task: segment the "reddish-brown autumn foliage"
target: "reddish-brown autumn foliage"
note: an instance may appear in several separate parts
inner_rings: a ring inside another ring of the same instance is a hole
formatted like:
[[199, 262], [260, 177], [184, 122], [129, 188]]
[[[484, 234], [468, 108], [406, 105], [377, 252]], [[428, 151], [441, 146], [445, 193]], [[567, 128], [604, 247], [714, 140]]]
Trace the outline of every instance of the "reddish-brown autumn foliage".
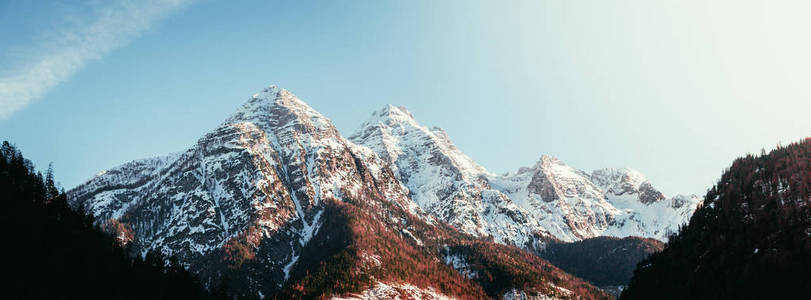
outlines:
[[229, 240], [223, 247], [223, 250], [225, 254], [224, 257], [225, 262], [233, 269], [239, 268], [245, 261], [251, 260], [255, 258], [255, 254], [252, 247], [241, 242], [240, 243], [241, 239], [235, 239], [237, 238]]
[[111, 234], [121, 246], [124, 246], [130, 242], [134, 239], [134, 233], [130, 226], [117, 220], [111, 218], [102, 224], [102, 229], [107, 232]]
[[[315, 297], [326, 298], [334, 294], [356, 293], [371, 287], [377, 281], [392, 283], [406, 283], [423, 288], [433, 288], [444, 294], [461, 299], [486, 299], [494, 297], [500, 298], [506, 292], [516, 289], [566, 297], [566, 293], [554, 287], [559, 287], [572, 291], [571, 296], [592, 299], [609, 298], [606, 294], [582, 280], [566, 273], [535, 255], [520, 249], [477, 239], [464, 235], [444, 224], [430, 225], [390, 202], [384, 202], [383, 207], [376, 207], [360, 201], [351, 203], [332, 201], [324, 214], [325, 220], [322, 228], [304, 251], [300, 259], [305, 267], [296, 269], [279, 298]], [[443, 261], [447, 254], [461, 255], [467, 258], [472, 269], [480, 275], [475, 278], [468, 279]]]

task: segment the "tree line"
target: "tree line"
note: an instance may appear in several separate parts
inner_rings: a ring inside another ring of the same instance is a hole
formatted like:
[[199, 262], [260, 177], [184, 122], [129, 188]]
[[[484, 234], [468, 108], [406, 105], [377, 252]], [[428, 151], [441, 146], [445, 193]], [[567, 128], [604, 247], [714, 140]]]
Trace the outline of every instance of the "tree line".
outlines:
[[57, 187], [52, 166], [43, 174], [36, 170], [32, 162], [24, 157], [16, 147], [5, 140], [0, 148], [0, 228], [3, 245], [0, 249], [0, 256], [3, 260], [4, 288], [0, 293], [7, 299], [205, 299], [224, 298], [224, 293], [219, 290], [219, 297], [204, 290], [195, 278], [173, 259], [167, 260], [157, 252], [140, 255], [129, 255], [128, 250], [97, 225], [93, 218], [82, 211], [75, 211], [69, 207], [64, 190]]

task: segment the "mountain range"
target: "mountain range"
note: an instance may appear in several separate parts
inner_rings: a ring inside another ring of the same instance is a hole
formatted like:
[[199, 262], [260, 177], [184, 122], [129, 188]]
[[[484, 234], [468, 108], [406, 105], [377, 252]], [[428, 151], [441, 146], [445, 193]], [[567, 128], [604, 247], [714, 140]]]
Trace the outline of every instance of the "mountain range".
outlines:
[[600, 236], [626, 237], [631, 236], [647, 237], [664, 240], [687, 220], [701, 201], [698, 197], [679, 195], [669, 198], [654, 188], [644, 175], [637, 171], [625, 168], [597, 170], [589, 173], [573, 168], [553, 157], [544, 155], [533, 165], [508, 174], [497, 175], [489, 172], [458, 149], [443, 130], [436, 127], [430, 128], [420, 125], [406, 108], [389, 105], [373, 114], [349, 139], [372, 150], [391, 167], [397, 179], [407, 187], [414, 202], [437, 218], [471, 235], [491, 238], [500, 243], [511, 244], [526, 248], [538, 247], [546, 240], [557, 240], [569, 242]]
[[641, 237], [667, 241], [701, 204], [700, 197], [680, 195], [669, 197], [658, 191], [640, 172], [624, 168], [586, 172], [569, 166], [552, 156], [543, 156], [534, 165], [506, 174], [492, 174], [458, 149], [441, 128], [421, 126], [406, 108], [387, 106], [376, 112], [346, 139], [340, 134], [331, 121], [286, 90], [272, 86], [251, 97], [245, 105], [186, 150], [161, 157], [133, 161], [101, 173], [68, 192], [69, 204], [90, 214], [138, 256], [154, 251], [173, 257], [198, 276], [209, 289], [226, 284], [236, 297], [314, 297], [389, 298], [397, 295], [420, 298], [502, 298], [507, 299], [604, 298], [609, 296], [589, 283], [567, 273], [537, 256], [550, 245], [603, 237]]

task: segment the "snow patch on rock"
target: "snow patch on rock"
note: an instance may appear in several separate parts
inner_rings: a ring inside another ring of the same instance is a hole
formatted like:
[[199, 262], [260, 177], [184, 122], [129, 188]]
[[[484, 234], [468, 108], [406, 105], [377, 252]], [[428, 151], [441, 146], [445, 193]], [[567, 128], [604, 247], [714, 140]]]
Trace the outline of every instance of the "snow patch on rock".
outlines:
[[450, 300], [455, 298], [449, 297], [437, 291], [433, 288], [420, 288], [410, 284], [404, 283], [389, 283], [377, 282], [374, 286], [360, 293], [341, 296], [334, 296], [330, 299], [337, 300], [357, 300], [410, 299], [443, 300]]

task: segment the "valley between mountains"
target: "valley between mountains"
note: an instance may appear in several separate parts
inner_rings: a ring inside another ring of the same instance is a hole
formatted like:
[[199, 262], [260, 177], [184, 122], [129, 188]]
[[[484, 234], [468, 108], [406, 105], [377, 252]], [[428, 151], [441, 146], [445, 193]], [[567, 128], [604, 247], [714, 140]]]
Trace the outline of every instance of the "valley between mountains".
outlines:
[[[174, 257], [209, 289], [227, 286], [231, 297], [254, 298], [358, 298], [365, 299], [414, 298], [504, 299], [611, 298], [600, 286], [626, 286], [637, 262], [657, 250], [701, 207], [702, 199], [694, 195], [664, 195], [640, 172], [625, 168], [582, 171], [550, 156], [541, 156], [538, 161], [508, 174], [492, 174], [458, 149], [441, 128], [423, 126], [403, 107], [387, 106], [377, 111], [347, 138], [341, 135], [330, 120], [284, 89], [272, 86], [253, 96], [237, 111], [187, 149], [161, 157], [132, 161], [101, 173], [67, 192], [70, 206], [90, 214], [135, 255], [157, 252], [166, 257]], [[625, 260], [609, 258], [617, 252]]]

